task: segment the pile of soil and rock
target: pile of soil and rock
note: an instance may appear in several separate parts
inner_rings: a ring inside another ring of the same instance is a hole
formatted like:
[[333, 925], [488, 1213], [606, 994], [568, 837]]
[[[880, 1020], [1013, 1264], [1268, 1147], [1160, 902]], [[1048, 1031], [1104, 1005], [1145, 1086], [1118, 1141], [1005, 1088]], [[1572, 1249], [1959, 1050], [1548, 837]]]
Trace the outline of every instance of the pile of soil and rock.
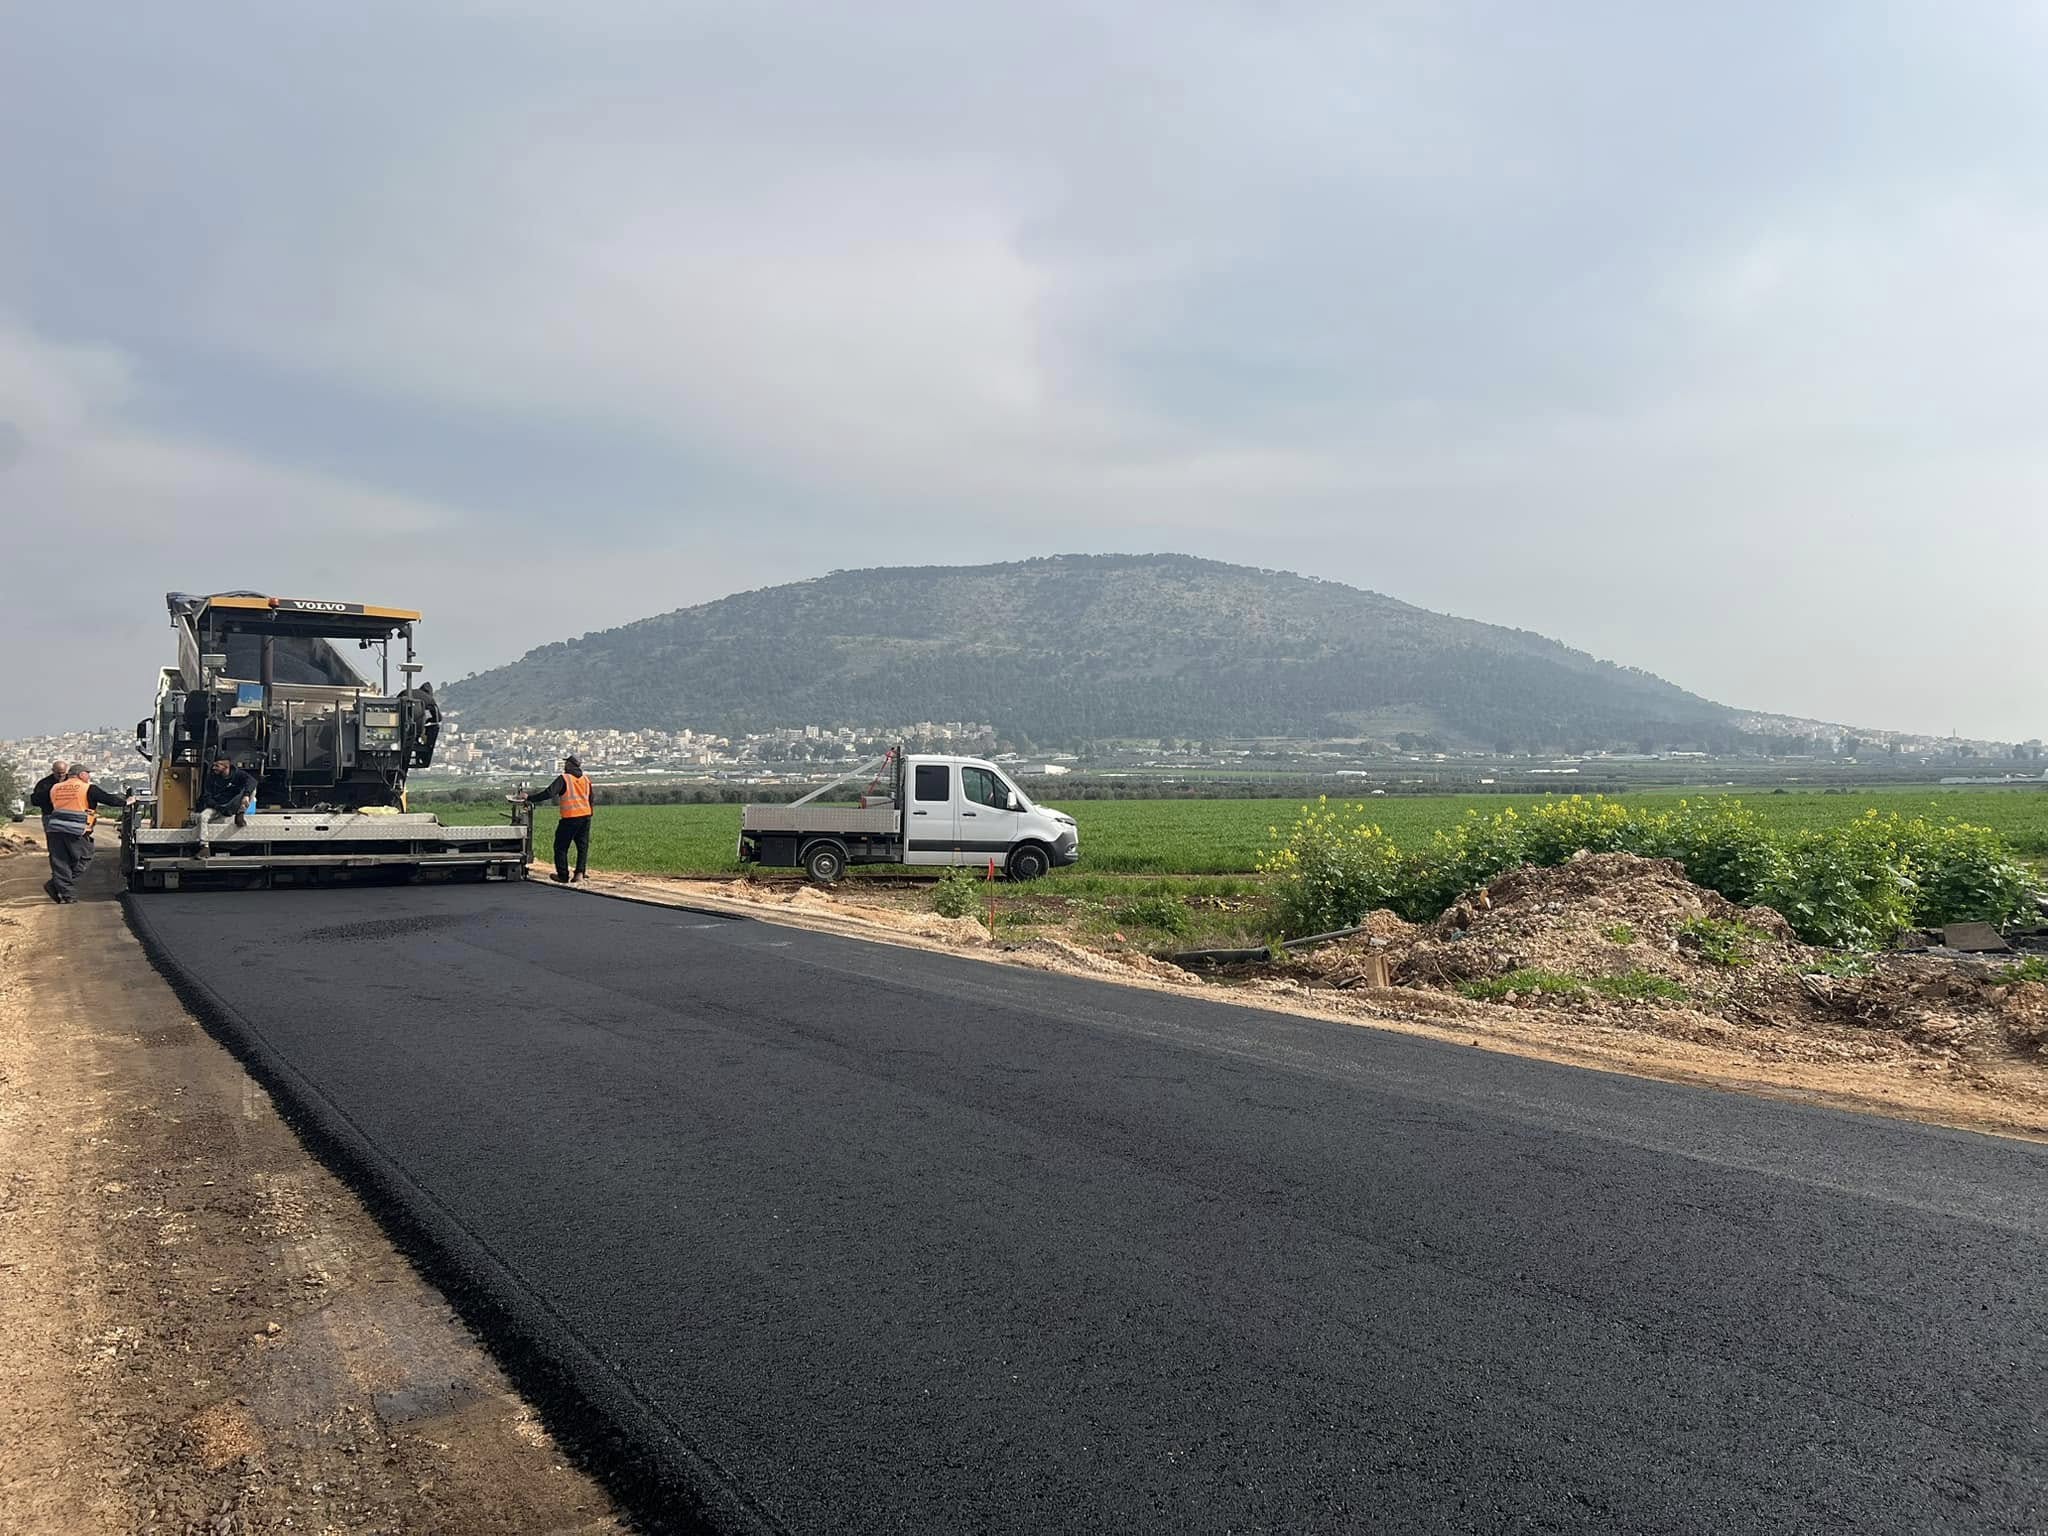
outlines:
[[1374, 986], [1383, 975], [1398, 992], [1466, 995], [1524, 972], [1544, 979], [1491, 998], [1493, 1004], [1567, 1012], [1629, 1027], [1693, 1036], [1707, 1022], [1792, 1039], [1848, 1033], [1954, 1059], [2013, 1054], [2048, 1065], [2048, 985], [2010, 982], [2011, 961], [1944, 954], [1891, 953], [1857, 958], [1800, 944], [1782, 915], [1766, 907], [1740, 907], [1689, 880], [1678, 862], [1613, 853], [1581, 855], [1558, 867], [1520, 867], [1462, 900], [1431, 924], [1416, 926], [1385, 912], [1372, 914], [1357, 937], [1292, 957], [1284, 969], [1311, 986], [1349, 989]]
[[40, 853], [44, 851], [41, 843], [27, 836], [0, 829], [0, 859], [33, 852]]

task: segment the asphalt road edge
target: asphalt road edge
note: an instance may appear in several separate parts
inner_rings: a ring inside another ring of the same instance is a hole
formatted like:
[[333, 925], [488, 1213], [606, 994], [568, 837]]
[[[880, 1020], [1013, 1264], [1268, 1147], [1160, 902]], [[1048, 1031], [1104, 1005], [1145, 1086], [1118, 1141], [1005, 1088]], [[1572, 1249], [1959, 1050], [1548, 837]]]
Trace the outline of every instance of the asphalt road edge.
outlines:
[[[454, 1308], [572, 1460], [601, 1482], [640, 1528], [668, 1536], [788, 1536], [787, 1529], [712, 1457], [698, 1447], [513, 1275], [489, 1248], [375, 1146], [330, 1099], [270, 1047], [261, 1030], [179, 966], [150, 929], [141, 898], [123, 894], [124, 918], [150, 964], [201, 1026], [239, 1061], [309, 1152], [353, 1190], [397, 1249]], [[667, 1433], [651, 1443], [625, 1425], [663, 1424]]]
[[[1090, 970], [1084, 978], [1109, 986], [1177, 997], [1205, 1004], [1374, 1031], [1582, 1071], [2038, 1145], [2048, 1145], [2048, 1134], [2035, 1124], [1886, 1102], [1871, 1094], [1775, 1080], [1731, 1068], [1720, 1072], [1621, 1058], [1582, 1046], [1548, 1044], [1448, 1027], [1444, 1019], [1416, 1014], [1398, 989], [1359, 989], [1345, 995], [1384, 1001], [1385, 1011], [1362, 1015], [1319, 1006], [1309, 1001], [1241, 993], [1225, 987], [1204, 987], [1193, 978], [1183, 982], [1108, 969]], [[566, 898], [585, 896], [733, 920], [752, 921], [1042, 974], [1065, 974], [1019, 958], [1000, 944], [961, 946], [853, 916], [805, 913], [747, 901], [695, 893], [687, 900], [671, 900], [653, 892], [613, 890], [578, 884], [560, 888]]]

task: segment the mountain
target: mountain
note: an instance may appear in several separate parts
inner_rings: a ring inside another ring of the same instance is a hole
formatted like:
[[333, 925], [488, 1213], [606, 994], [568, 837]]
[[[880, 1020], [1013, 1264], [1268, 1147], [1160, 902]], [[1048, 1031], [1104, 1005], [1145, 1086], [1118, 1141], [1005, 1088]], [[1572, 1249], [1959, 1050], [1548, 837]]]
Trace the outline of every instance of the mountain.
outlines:
[[728, 734], [805, 724], [881, 724], [971, 718], [1042, 747], [1108, 738], [1433, 735], [1447, 745], [1509, 750], [1718, 745], [1734, 738], [1733, 712], [1641, 671], [1599, 660], [1540, 636], [1436, 613], [1338, 583], [1171, 554], [1066, 556], [975, 567], [903, 567], [848, 571], [737, 595], [533, 650], [518, 661], [449, 685], [445, 702], [469, 725], [698, 729]]

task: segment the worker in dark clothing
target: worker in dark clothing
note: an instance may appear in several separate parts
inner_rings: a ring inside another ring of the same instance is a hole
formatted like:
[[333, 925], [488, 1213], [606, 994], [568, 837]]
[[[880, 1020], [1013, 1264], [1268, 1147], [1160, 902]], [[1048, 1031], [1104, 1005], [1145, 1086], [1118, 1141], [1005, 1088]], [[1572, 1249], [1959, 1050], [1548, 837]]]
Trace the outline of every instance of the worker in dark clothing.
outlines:
[[246, 827], [246, 815], [253, 805], [257, 782], [246, 771], [236, 770], [225, 754], [217, 754], [200, 786], [199, 801], [194, 814], [194, 823], [199, 833], [197, 857], [206, 858], [211, 854], [208, 844], [210, 823], [232, 818], [235, 828]]
[[94, 852], [93, 834], [98, 808], [125, 808], [128, 798], [103, 791], [90, 783], [90, 771], [81, 764], [50, 788], [51, 812], [45, 826], [51, 877], [43, 886], [53, 901], [66, 905], [74, 901], [73, 887], [89, 868]]
[[30, 804], [41, 816], [46, 839], [52, 810], [50, 792], [57, 783], [68, 777], [71, 765], [67, 760], [60, 758], [52, 761], [49, 773], [35, 783], [30, 793]]
[[554, 838], [555, 883], [570, 883], [572, 878], [568, 857], [569, 848], [573, 844], [577, 853], [573, 879], [586, 882], [589, 842], [594, 800], [591, 780], [583, 774], [579, 759], [572, 755], [564, 758], [563, 771], [544, 791], [525, 797], [531, 804], [554, 800], [559, 803], [560, 815]]

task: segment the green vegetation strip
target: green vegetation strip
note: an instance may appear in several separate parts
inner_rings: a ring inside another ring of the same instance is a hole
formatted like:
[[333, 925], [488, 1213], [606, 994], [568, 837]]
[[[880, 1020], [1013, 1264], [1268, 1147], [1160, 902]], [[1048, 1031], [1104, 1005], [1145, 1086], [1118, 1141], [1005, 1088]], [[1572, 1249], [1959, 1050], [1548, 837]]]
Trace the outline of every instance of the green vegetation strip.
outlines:
[[1684, 987], [1671, 979], [1640, 969], [1613, 974], [1585, 977], [1541, 969], [1523, 968], [1499, 976], [1467, 982], [1458, 989], [1464, 997], [1497, 1002], [1512, 997], [1580, 997], [1589, 993], [1622, 1000], [1681, 1001], [1690, 996]]
[[[1083, 864], [1054, 878], [1107, 873], [1178, 875], [1252, 873], [1271, 849], [1269, 829], [1290, 824], [1300, 808], [1296, 800], [1171, 800], [1088, 801], [1060, 807], [1075, 815], [1082, 830]], [[1767, 830], [1784, 833], [1840, 827], [1869, 813], [1965, 821], [1990, 828], [2020, 855], [2048, 859], [2048, 792], [2022, 787], [2009, 790], [1884, 789], [1846, 793], [1745, 794], [1740, 802]], [[736, 873], [740, 807], [727, 805], [601, 806], [593, 831], [593, 863], [605, 869], [681, 875]], [[1508, 807], [1526, 814], [1561, 797], [1470, 796], [1390, 797], [1359, 802], [1370, 819], [1404, 848], [1457, 825], [1474, 811], [1489, 817]], [[456, 804], [423, 800], [416, 805], [453, 824], [482, 824], [504, 819], [503, 804]], [[1645, 811], [1672, 810], [1684, 799], [1700, 805], [1736, 797], [1647, 793], [1617, 797], [1614, 803]], [[536, 848], [544, 857], [551, 846], [554, 812], [543, 809], [536, 819]]]

